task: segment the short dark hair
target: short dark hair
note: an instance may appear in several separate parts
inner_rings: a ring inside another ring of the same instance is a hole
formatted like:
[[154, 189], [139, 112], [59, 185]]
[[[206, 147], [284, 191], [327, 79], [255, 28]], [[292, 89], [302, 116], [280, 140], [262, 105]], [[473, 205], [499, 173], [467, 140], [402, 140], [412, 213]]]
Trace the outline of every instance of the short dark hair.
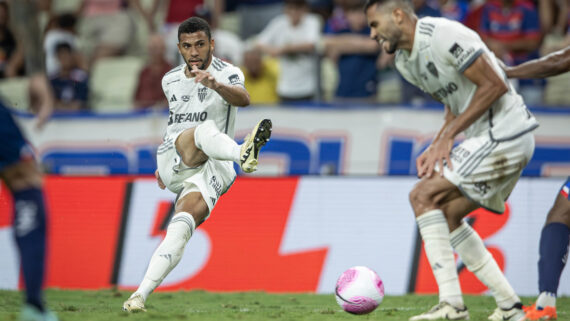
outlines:
[[365, 0], [347, 0], [349, 1], [344, 1], [344, 4], [340, 7], [345, 11], [351, 11], [360, 10], [362, 9], [364, 4], [365, 4]]
[[381, 6], [385, 4], [392, 3], [408, 12], [413, 14], [414, 12], [413, 7], [410, 0], [367, 0], [367, 1], [364, 7], [364, 12], [368, 11], [368, 9], [374, 5], [376, 5]]
[[73, 48], [71, 46], [68, 42], [60, 42], [56, 44], [55, 51], [56, 53], [60, 53], [62, 51], [73, 52]]
[[56, 18], [57, 20], [57, 25], [62, 28], [64, 29], [71, 30], [75, 27], [77, 19], [76, 19], [75, 15], [74, 15], [70, 13], [65, 13], [60, 15]]
[[307, 1], [305, 0], [284, 0], [284, 4], [287, 5], [299, 7], [307, 7], [308, 5]]
[[201, 31], [205, 32], [205, 33], [210, 41], [211, 37], [211, 33], [209, 24], [204, 19], [197, 17], [191, 17], [182, 22], [179, 26], [178, 31], [178, 40], [180, 41], [181, 34], [186, 33], [193, 33]]

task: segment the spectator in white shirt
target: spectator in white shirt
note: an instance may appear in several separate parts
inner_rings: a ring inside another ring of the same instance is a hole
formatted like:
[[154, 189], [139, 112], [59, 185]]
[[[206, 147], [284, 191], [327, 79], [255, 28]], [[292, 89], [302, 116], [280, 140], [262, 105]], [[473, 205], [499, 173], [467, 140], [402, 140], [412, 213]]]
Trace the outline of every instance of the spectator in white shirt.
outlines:
[[279, 58], [280, 68], [280, 73], [277, 86], [277, 92], [282, 102], [312, 100], [316, 96], [318, 89], [318, 61], [315, 52], [320, 36], [321, 22], [318, 16], [308, 13], [309, 8], [305, 0], [285, 0], [284, 14], [275, 17], [259, 35], [256, 40], [256, 47], [264, 53]]

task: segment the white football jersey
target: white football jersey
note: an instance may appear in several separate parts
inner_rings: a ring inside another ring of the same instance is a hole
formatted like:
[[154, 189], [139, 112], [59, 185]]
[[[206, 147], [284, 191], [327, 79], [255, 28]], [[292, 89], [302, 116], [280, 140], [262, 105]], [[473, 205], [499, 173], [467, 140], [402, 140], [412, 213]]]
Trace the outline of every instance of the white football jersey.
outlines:
[[476, 33], [458, 22], [442, 18], [424, 17], [417, 21], [413, 46], [411, 52], [406, 50], [397, 50], [395, 60], [397, 69], [402, 75], [407, 80], [449, 107], [452, 113], [457, 116], [465, 111], [469, 105], [477, 88], [477, 86], [462, 74], [481, 54], [485, 54], [489, 57], [496, 72], [504, 78], [509, 90], [504, 95], [494, 102], [489, 110], [464, 131], [467, 138], [477, 136], [488, 132], [494, 140], [510, 140], [536, 128], [538, 124], [535, 118], [527, 109], [522, 99], [507, 80], [494, 55], [486, 46]]
[[[162, 80], [162, 87], [165, 95], [169, 102], [169, 115], [168, 124], [165, 136], [165, 141], [186, 129], [195, 127], [205, 121], [210, 119], [214, 121], [220, 131], [233, 138], [235, 126], [235, 117], [237, 112], [237, 108], [231, 105], [226, 101], [216, 92], [200, 83], [196, 83], [194, 78], [188, 78], [185, 74], [186, 64], [182, 64], [165, 74]], [[237, 67], [216, 57], [212, 57], [212, 62], [206, 70], [219, 82], [228, 85], [235, 85], [244, 86], [244, 76], [241, 70]]]

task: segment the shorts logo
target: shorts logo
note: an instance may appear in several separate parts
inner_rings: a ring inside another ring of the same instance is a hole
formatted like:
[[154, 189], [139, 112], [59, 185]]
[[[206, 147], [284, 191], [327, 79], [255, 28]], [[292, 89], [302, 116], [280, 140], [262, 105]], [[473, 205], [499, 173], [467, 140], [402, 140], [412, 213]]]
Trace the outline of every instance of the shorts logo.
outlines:
[[437, 78], [438, 78], [438, 72], [436, 67], [435, 66], [433, 62], [429, 62], [426, 66], [429, 72]]
[[199, 88], [198, 91], [198, 97], [200, 101], [200, 102], [204, 102], [203, 101], [205, 98], [207, 94], [207, 88], [205, 87], [201, 88]]
[[216, 198], [212, 197], [210, 197], [212, 205], [215, 205], [216, 201]]
[[[217, 197], [219, 198], [221, 196], [222, 192], [222, 184], [217, 180], [215, 176], [212, 176], [209, 181], [210, 186], [212, 187], [215, 192]], [[214, 202], [213, 202], [214, 204], [216, 203]]]
[[464, 51], [463, 48], [456, 43], [454, 43], [452, 47], [451, 47], [449, 51], [455, 58], [459, 58], [459, 57], [462, 53]]
[[475, 190], [477, 192], [482, 195], [485, 195], [488, 191], [490, 188], [490, 186], [486, 183], [488, 182], [479, 182], [474, 184]]
[[229, 78], [228, 78], [231, 85], [234, 85], [240, 83], [240, 80], [238, 75], [236, 74], [232, 74], [234, 75], [229, 76]]
[[190, 96], [186, 95], [184, 95], [183, 94], [182, 99], [184, 102], [188, 102], [190, 100]]

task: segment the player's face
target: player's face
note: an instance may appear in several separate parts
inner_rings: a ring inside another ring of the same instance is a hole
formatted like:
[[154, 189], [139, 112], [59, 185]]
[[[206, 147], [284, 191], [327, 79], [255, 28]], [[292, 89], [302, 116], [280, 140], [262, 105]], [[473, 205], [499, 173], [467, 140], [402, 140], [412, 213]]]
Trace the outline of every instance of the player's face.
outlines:
[[402, 35], [402, 31], [395, 23], [391, 14], [382, 9], [378, 10], [376, 4], [368, 8], [366, 12], [367, 21], [371, 31], [370, 36], [374, 40], [378, 41], [382, 48], [389, 54], [393, 54], [399, 48], [398, 46]]
[[285, 14], [287, 15], [290, 21], [293, 26], [297, 26], [301, 21], [306, 11], [305, 7], [296, 5], [286, 4], [284, 10]]
[[181, 33], [178, 45], [179, 51], [190, 70], [195, 66], [204, 71], [209, 65], [211, 61], [214, 48], [214, 39], [208, 39], [207, 34], [203, 31], [199, 31], [194, 33]]

